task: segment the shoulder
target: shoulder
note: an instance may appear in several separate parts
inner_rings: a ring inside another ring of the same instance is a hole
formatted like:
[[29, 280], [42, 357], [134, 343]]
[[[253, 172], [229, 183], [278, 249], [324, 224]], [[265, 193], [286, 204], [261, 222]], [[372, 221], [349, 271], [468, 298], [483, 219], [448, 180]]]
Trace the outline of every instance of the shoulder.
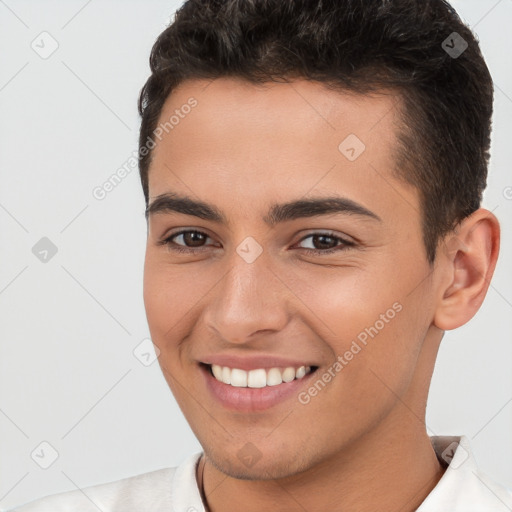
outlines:
[[80, 510], [82, 512], [115, 511], [119, 510], [124, 512], [149, 510], [153, 511], [168, 510], [171, 503], [171, 484], [177, 467], [161, 469], [133, 476], [119, 480], [47, 496], [28, 503], [8, 512], [68, 512]]

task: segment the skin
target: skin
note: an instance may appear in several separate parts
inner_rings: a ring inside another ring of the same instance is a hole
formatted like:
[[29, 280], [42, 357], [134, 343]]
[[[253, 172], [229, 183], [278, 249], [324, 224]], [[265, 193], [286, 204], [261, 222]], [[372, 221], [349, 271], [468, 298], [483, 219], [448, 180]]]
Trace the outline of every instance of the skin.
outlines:
[[[193, 95], [199, 104], [156, 144], [149, 174], [150, 203], [159, 195], [172, 192], [210, 203], [224, 213], [227, 224], [169, 211], [149, 215], [144, 278], [144, 298], [151, 338], [160, 351], [159, 364], [180, 408], [205, 451], [204, 487], [208, 508], [215, 512], [278, 510], [286, 511], [373, 510], [415, 511], [444, 474], [430, 442], [425, 425], [426, 399], [437, 353], [444, 332], [466, 323], [481, 306], [493, 273], [499, 249], [499, 223], [487, 209], [477, 210], [440, 243], [435, 265], [428, 264], [422, 237], [418, 190], [393, 177], [399, 98], [391, 94], [366, 96], [330, 91], [321, 84], [303, 80], [258, 86], [231, 77], [212, 81], [192, 80], [183, 83], [167, 99], [160, 119], [164, 122]], [[312, 361], [319, 366], [317, 377], [325, 373], [364, 329], [374, 325], [397, 302], [402, 308], [306, 406], [293, 397], [265, 411], [242, 413], [227, 410], [210, 398], [197, 362], [203, 354], [274, 354]], [[269, 227], [263, 220], [271, 204], [336, 195], [349, 198], [375, 213], [381, 220], [343, 213], [296, 219]], [[198, 254], [181, 254], [157, 243], [182, 228], [196, 229], [208, 235], [198, 241], [181, 236], [172, 239], [177, 246], [198, 248]], [[366, 150], [351, 163], [337, 147], [351, 133], [365, 143]], [[264, 251], [253, 263], [247, 263], [235, 250], [247, 236], [253, 237]], [[261, 458], [251, 466], [246, 465], [236, 454], [250, 442]], [[335, 240], [310, 236], [327, 232], [356, 243], [350, 248]], [[341, 245], [344, 249], [326, 256], [320, 251]], [[317, 255], [306, 255], [306, 248], [319, 250]]]

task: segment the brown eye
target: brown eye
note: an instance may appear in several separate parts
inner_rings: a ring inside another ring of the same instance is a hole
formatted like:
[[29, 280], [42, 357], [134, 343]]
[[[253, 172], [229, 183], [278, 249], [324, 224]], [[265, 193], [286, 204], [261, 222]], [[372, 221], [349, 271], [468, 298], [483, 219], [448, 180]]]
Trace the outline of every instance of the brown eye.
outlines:
[[186, 231], [188, 232], [181, 233], [181, 235], [185, 244], [190, 247], [200, 247], [204, 241], [207, 236], [200, 232], [194, 231]]
[[184, 230], [171, 235], [158, 243], [160, 245], [166, 245], [172, 250], [178, 252], [187, 252], [191, 253], [196, 252], [204, 247], [206, 240], [211, 237], [202, 232], [194, 230]]
[[322, 250], [334, 248], [338, 245], [337, 239], [334, 237], [326, 235], [313, 235], [312, 238], [315, 249], [320, 249]]
[[344, 239], [331, 233], [313, 233], [303, 238], [300, 242], [310, 239], [314, 248], [303, 248], [305, 252], [319, 255], [328, 254], [344, 250], [355, 245], [355, 243]]

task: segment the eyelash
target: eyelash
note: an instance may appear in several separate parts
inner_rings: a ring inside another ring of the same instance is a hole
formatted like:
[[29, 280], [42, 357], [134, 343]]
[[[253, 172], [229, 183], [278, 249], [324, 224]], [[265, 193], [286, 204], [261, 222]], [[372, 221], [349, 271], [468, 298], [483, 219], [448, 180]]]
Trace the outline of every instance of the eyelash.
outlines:
[[[317, 233], [311, 233], [300, 240], [299, 243], [309, 238], [317, 236], [324, 236], [335, 240], [341, 242], [341, 245], [334, 248], [322, 250], [320, 249], [315, 249], [301, 248], [306, 254], [315, 255], [326, 255], [342, 251], [349, 249], [355, 245], [355, 243], [344, 239], [331, 233], [323, 233], [319, 232]], [[158, 245], [166, 245], [173, 251], [180, 253], [195, 254], [201, 252], [205, 248], [200, 248], [196, 249], [184, 247], [176, 244], [172, 241], [175, 237], [189, 233], [194, 233], [203, 235], [209, 238], [207, 234], [196, 230], [183, 230], [172, 234], [172, 235], [158, 242]]]

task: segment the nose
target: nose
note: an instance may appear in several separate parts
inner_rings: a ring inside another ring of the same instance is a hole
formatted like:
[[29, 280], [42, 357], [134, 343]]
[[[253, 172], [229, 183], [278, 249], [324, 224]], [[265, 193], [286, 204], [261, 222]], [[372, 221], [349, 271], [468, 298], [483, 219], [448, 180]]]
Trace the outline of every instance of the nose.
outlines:
[[253, 340], [255, 336], [265, 331], [268, 333], [282, 330], [288, 321], [289, 316], [288, 307], [291, 294], [286, 286], [271, 269], [265, 257], [261, 256], [254, 262], [248, 263], [236, 254], [232, 259], [232, 265], [223, 278], [215, 288], [207, 305], [204, 318], [207, 328], [214, 331], [216, 336], [227, 342], [235, 344], [243, 344]]

